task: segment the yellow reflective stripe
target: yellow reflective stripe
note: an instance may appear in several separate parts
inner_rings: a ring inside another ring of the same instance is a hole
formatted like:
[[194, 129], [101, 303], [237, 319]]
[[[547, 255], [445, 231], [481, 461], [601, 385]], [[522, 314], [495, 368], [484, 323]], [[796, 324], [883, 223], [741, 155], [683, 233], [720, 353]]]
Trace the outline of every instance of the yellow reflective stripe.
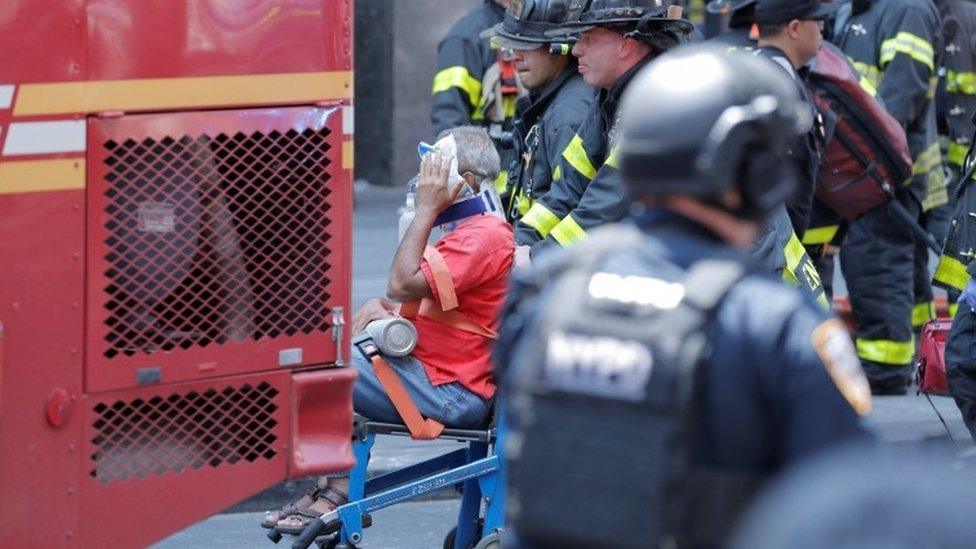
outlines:
[[504, 115], [506, 119], [512, 118], [516, 115], [517, 96], [505, 96], [503, 99]]
[[546, 237], [550, 232], [560, 221], [558, 217], [542, 204], [537, 201], [525, 214], [521, 219], [521, 222], [537, 231], [542, 237]]
[[970, 278], [965, 265], [957, 259], [947, 255], [941, 255], [939, 261], [939, 263], [933, 277], [933, 279], [946, 285], [961, 291], [964, 289]]
[[963, 166], [965, 162], [965, 158], [969, 152], [970, 146], [967, 144], [959, 143], [954, 141], [949, 143], [946, 157], [948, 162], [959, 167]]
[[571, 215], [567, 215], [551, 231], [552, 236], [561, 246], [566, 247], [578, 241], [585, 239], [587, 235], [586, 231], [581, 227]]
[[456, 88], [462, 90], [468, 97], [470, 103], [473, 107], [479, 105], [482, 91], [482, 85], [481, 81], [473, 77], [465, 66], [453, 66], [441, 70], [434, 78], [432, 88], [432, 94], [436, 94]]
[[555, 169], [553, 170], [552, 175], [552, 182], [559, 181], [557, 180], [561, 179], [562, 175], [561, 165], [557, 165]]
[[605, 165], [617, 169], [619, 168], [619, 154], [618, 147], [615, 146], [611, 151], [610, 155], [606, 158]]
[[523, 216], [535, 205], [535, 201], [530, 198], [526, 196], [520, 191], [519, 195], [516, 198], [516, 203], [517, 209], [519, 216]]
[[913, 327], [917, 328], [936, 317], [934, 302], [928, 301], [930, 302], [919, 303], [913, 306], [911, 313], [911, 321]]
[[817, 245], [826, 244], [832, 242], [840, 228], [840, 225], [834, 225], [830, 226], [826, 226], [813, 228], [808, 228], [804, 233], [802, 244], [807, 245]]
[[507, 190], [508, 184], [508, 170], [501, 170], [498, 174], [494, 182], [494, 186], [496, 191], [501, 195], [505, 194]]
[[914, 161], [913, 170], [913, 175], [920, 175], [927, 174], [941, 164], [941, 150], [938, 142], [932, 144], [923, 151], [918, 154]]
[[786, 269], [792, 273], [794, 278], [798, 280], [795, 273], [797, 269], [803, 261], [806, 254], [806, 252], [800, 240], [796, 237], [795, 233], [791, 233], [791, 236], [784, 248], [784, 254], [786, 258]]
[[949, 306], [948, 310], [950, 317], [954, 318], [957, 315], [959, 306], [958, 303], [954, 303], [950, 305]]
[[859, 82], [862, 88], [874, 97], [877, 93], [877, 88], [880, 84], [882, 73], [880, 69], [872, 65], [848, 58], [851, 63], [861, 75]]
[[873, 340], [857, 339], [856, 344], [857, 354], [861, 359], [887, 365], [900, 366], [911, 363], [912, 358], [914, 354], [914, 339], [905, 342], [889, 340]]
[[908, 55], [917, 61], [927, 66], [930, 70], [934, 70], [934, 50], [932, 45], [927, 41], [913, 34], [904, 31], [898, 33], [895, 37], [883, 42], [881, 46], [879, 60], [879, 65], [883, 67], [890, 63], [899, 52]]
[[825, 292], [821, 292], [818, 296], [816, 300], [818, 304], [822, 306], [826, 310], [830, 311], [830, 304], [828, 300], [827, 296]]
[[589, 180], [595, 176], [596, 170], [583, 146], [583, 140], [577, 133], [573, 138], [561, 155], [572, 167]]
[[970, 72], [958, 72], [949, 70], [946, 76], [946, 89], [948, 93], [972, 95], [976, 95], [976, 73]]

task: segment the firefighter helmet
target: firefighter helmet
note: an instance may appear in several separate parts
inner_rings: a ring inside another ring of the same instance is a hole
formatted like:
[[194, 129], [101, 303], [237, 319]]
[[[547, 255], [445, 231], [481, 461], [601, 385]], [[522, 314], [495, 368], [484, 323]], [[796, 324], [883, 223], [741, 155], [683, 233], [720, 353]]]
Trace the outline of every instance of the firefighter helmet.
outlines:
[[740, 218], [761, 219], [785, 200], [793, 191], [795, 178], [787, 158], [787, 145], [812, 127], [812, 112], [802, 101], [795, 85], [784, 71], [766, 60], [747, 55], [729, 55], [714, 46], [690, 46], [663, 55], [642, 70], [627, 89], [621, 107], [620, 167], [625, 182], [634, 196], [687, 195], [720, 206], [727, 189], [739, 189], [742, 205], [729, 211]]
[[[653, 44], [665, 49], [686, 41], [688, 36], [694, 31], [694, 25], [687, 20], [669, 15], [669, 4], [661, 0], [571, 0], [567, 17], [558, 33], [581, 33], [596, 27], [608, 27], [624, 31], [627, 35]], [[663, 43], [657, 42], [663, 37], [669, 39]]]
[[493, 27], [481, 33], [481, 38], [489, 38], [500, 47], [516, 50], [525, 50], [534, 49], [542, 45], [556, 44], [558, 45], [567, 44], [565, 48], [568, 54], [568, 43], [576, 38], [572, 35], [557, 36], [553, 31], [560, 29], [560, 24], [566, 20], [570, 6], [570, 0], [510, 0], [504, 20]]

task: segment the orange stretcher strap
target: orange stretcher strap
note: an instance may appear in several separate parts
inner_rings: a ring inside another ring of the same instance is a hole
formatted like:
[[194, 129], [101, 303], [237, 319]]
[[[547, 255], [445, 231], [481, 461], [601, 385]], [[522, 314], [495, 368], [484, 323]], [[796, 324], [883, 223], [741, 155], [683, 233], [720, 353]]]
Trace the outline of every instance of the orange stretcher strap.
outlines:
[[404, 303], [400, 305], [398, 313], [402, 318], [411, 319], [421, 315], [429, 319], [453, 328], [496, 340], [498, 336], [497, 332], [488, 327], [481, 325], [463, 313], [455, 309], [446, 311], [441, 309], [432, 300], [424, 299], [423, 300]]
[[427, 262], [433, 276], [438, 296], [442, 309], [446, 311], [457, 308], [458, 304], [455, 288], [449, 269], [441, 253], [435, 248], [431, 246], [427, 246], [424, 251], [423, 257]]
[[374, 354], [371, 359], [377, 377], [409, 431], [412, 438], [422, 440], [429, 440], [437, 438], [444, 429], [444, 425], [432, 419], [423, 418], [412, 399], [406, 391], [392, 366], [379, 354]]

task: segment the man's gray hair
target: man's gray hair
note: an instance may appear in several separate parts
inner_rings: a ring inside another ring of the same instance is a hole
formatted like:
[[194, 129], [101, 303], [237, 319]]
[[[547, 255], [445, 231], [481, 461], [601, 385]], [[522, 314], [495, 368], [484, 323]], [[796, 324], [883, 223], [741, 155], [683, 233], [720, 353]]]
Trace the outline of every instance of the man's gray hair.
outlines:
[[500, 170], [500, 159], [493, 142], [484, 128], [472, 126], [461, 126], [441, 132], [437, 139], [439, 140], [449, 135], [453, 135], [456, 142], [458, 154], [458, 172], [462, 174], [467, 171], [474, 173], [480, 185], [486, 181], [494, 182]]

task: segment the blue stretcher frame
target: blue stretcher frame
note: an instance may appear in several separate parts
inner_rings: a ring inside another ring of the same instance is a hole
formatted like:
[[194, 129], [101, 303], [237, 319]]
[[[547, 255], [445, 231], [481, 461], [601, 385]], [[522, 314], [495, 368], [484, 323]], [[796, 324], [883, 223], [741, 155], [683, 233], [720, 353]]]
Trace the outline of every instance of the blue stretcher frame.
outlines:
[[[467, 549], [483, 538], [503, 528], [505, 501], [504, 461], [497, 451], [505, 434], [504, 422], [500, 420], [493, 441], [470, 441], [467, 446], [419, 463], [369, 479], [366, 478], [369, 456], [377, 435], [369, 432], [352, 446], [357, 464], [350, 472], [349, 502], [311, 522], [293, 544], [292, 549], [305, 549], [336, 522], [340, 524], [339, 534], [341, 543], [352, 546], [363, 542], [363, 515], [448, 488], [460, 489], [462, 495], [455, 538], [455, 549]], [[482, 518], [482, 503], [484, 507], [483, 523]]]

